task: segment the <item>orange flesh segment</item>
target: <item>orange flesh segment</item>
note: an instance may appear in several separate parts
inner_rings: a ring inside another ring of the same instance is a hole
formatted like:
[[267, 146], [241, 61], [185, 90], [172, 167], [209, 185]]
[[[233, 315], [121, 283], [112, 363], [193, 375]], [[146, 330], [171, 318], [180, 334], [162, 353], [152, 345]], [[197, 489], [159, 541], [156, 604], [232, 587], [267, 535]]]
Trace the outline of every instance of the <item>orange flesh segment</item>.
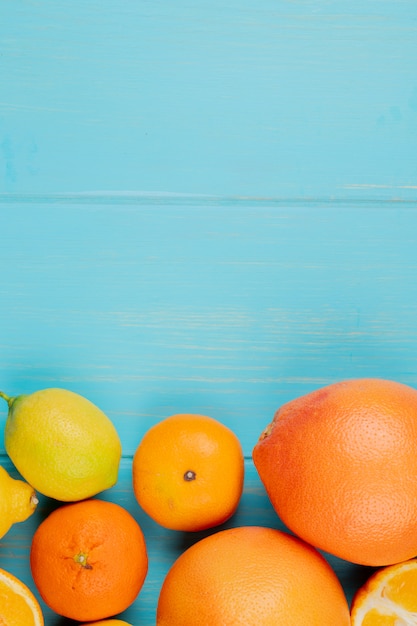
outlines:
[[417, 626], [417, 559], [397, 565], [389, 566], [374, 574], [359, 592], [352, 605], [352, 626]]
[[417, 568], [415, 569], [410, 569], [405, 572], [401, 573], [390, 578], [383, 592], [383, 596], [402, 607], [411, 613], [417, 613]]
[[35, 626], [43, 624], [43, 620], [38, 616], [38, 608], [34, 606], [33, 600], [29, 595], [25, 595], [25, 589], [20, 587], [20, 585], [11, 580], [6, 579], [0, 577], [0, 626]]
[[362, 623], [362, 626], [406, 626], [406, 623], [401, 620], [396, 616], [388, 615], [384, 615], [380, 613], [377, 609], [371, 609], [366, 615]]
[[11, 590], [9, 586], [0, 579], [0, 626], [31, 626], [36, 624], [34, 614], [34, 610], [32, 606], [26, 598], [18, 593]]

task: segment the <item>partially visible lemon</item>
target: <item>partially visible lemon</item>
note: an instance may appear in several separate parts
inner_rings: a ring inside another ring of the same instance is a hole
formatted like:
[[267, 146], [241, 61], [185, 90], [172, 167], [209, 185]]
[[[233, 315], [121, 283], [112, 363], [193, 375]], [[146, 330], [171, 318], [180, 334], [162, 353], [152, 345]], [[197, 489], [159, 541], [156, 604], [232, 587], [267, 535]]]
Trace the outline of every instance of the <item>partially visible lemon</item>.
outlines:
[[0, 466], [0, 538], [4, 536], [9, 530], [13, 524], [24, 521], [30, 517], [37, 507], [38, 501], [33, 487], [24, 481], [11, 477], [5, 468]]
[[117, 431], [110, 419], [95, 405], [84, 397], [68, 390], [59, 388], [50, 388], [11, 398], [2, 392], [0, 394], [8, 403], [9, 411], [5, 427], [5, 449], [23, 478], [35, 488], [37, 492], [60, 501], [79, 501], [97, 494], [111, 487], [117, 482], [119, 465], [121, 456], [121, 444]]

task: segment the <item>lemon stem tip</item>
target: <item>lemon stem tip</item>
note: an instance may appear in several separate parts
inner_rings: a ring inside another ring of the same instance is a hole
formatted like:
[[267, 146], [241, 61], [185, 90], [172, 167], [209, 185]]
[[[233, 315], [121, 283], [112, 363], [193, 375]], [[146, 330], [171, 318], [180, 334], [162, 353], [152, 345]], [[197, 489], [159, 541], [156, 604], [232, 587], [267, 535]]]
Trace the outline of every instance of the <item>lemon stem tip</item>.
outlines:
[[39, 503], [39, 500], [36, 494], [32, 494], [31, 499], [30, 497], [30, 502], [32, 506], [36, 508]]
[[0, 397], [2, 398], [8, 403], [9, 407], [10, 407], [14, 399], [15, 398], [10, 397], [6, 394], [4, 392], [0, 391]]

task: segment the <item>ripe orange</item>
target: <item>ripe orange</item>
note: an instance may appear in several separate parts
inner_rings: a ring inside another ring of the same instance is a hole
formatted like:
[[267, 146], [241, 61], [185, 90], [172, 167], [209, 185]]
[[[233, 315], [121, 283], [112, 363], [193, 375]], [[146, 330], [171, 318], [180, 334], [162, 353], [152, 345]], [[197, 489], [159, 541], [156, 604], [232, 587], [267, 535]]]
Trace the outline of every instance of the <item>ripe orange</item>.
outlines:
[[33, 536], [30, 557], [31, 568], [34, 581], [45, 603], [58, 614], [79, 621], [92, 621], [107, 618], [125, 610], [135, 599], [143, 584], [147, 573], [148, 559], [143, 533], [134, 518], [122, 507], [114, 503], [93, 499], [66, 505], [53, 511], [39, 526]]
[[287, 403], [281, 407], [254, 447], [253, 460], [275, 510], [285, 524], [296, 534], [313, 545], [346, 560], [366, 565], [380, 566], [407, 560], [417, 554], [417, 391], [409, 386], [391, 381], [376, 379], [357, 379], [330, 385]]
[[41, 609], [37, 600], [28, 587], [16, 577], [7, 571], [0, 569], [0, 624], [6, 626], [44, 626], [44, 621]]
[[354, 596], [351, 609], [352, 626], [404, 626], [417, 625], [417, 558], [406, 562], [389, 566], [382, 569], [373, 574]]
[[211, 417], [189, 414], [177, 414], [163, 420], [149, 429], [139, 444], [133, 459], [133, 485], [136, 498], [139, 504], [150, 517], [164, 527], [184, 531], [198, 531], [219, 525], [231, 517], [237, 508], [243, 490], [244, 468], [244, 458], [240, 443], [236, 435], [227, 427]]
[[348, 626], [350, 622], [348, 605], [339, 581], [328, 563], [313, 547], [290, 535], [274, 529], [246, 526], [219, 531], [197, 542], [180, 555], [167, 574], [161, 589], [157, 609], [157, 626], [211, 626], [215, 625], [252, 626]]

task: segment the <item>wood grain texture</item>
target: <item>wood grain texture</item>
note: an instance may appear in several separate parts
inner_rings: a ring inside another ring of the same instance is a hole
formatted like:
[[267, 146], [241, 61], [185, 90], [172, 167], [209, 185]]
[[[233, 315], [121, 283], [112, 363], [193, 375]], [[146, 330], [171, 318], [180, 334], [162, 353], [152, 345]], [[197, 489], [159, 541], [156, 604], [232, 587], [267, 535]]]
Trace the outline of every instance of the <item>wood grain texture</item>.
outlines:
[[79, 1], [45, 0], [34, 2], [19, 0], [1, 5], [0, 123], [1, 175], [5, 191], [38, 193], [101, 190], [136, 190], [229, 195], [300, 197], [366, 196], [416, 197], [417, 90], [416, 63], [417, 10], [414, 0], [351, 1], [341, 0], [263, 0], [255, 5], [248, 1], [153, 2], [126, 0]]
[[125, 454], [132, 455], [141, 435], [151, 423], [172, 413], [187, 410], [211, 415], [227, 423], [240, 436], [247, 457], [262, 429], [282, 402], [337, 379], [377, 375], [416, 384], [415, 359], [417, 291], [413, 290], [417, 231], [415, 208], [408, 204], [373, 204], [281, 203], [241, 200], [135, 198], [127, 203], [114, 199], [108, 205], [99, 201], [17, 202], [0, 204], [7, 235], [0, 249], [2, 276], [0, 288], [0, 371], [5, 392], [12, 395], [46, 386], [66, 386], [94, 400], [118, 424]]
[[[417, 291], [415, 287], [417, 256], [417, 6], [414, 0], [329, 0], [189, 1], [77, 0], [18, 0], [0, 3], [0, 267], [0, 389], [11, 395], [62, 385], [86, 396], [107, 412], [118, 428], [124, 449], [119, 483], [103, 496], [125, 505], [143, 526], [150, 551], [150, 571], [142, 594], [124, 617], [134, 624], [153, 625], [158, 592], [164, 575], [176, 555], [198, 537], [163, 531], [143, 515], [132, 497], [130, 467], [135, 448], [149, 426], [172, 413], [185, 411], [209, 414], [230, 426], [241, 439], [246, 458], [247, 478], [241, 508], [230, 524], [258, 523], [280, 527], [251, 462], [251, 451], [259, 435], [281, 403], [328, 383], [357, 376], [380, 376], [417, 386]], [[36, 516], [12, 529], [0, 542], [0, 566], [10, 569], [33, 587], [27, 562], [31, 536], [37, 524], [56, 504], [43, 498]], [[341, 579], [349, 599], [371, 571], [328, 557]], [[6, 407], [0, 404], [0, 462], [13, 471], [2, 444]], [[68, 625], [45, 608], [46, 626]]]

